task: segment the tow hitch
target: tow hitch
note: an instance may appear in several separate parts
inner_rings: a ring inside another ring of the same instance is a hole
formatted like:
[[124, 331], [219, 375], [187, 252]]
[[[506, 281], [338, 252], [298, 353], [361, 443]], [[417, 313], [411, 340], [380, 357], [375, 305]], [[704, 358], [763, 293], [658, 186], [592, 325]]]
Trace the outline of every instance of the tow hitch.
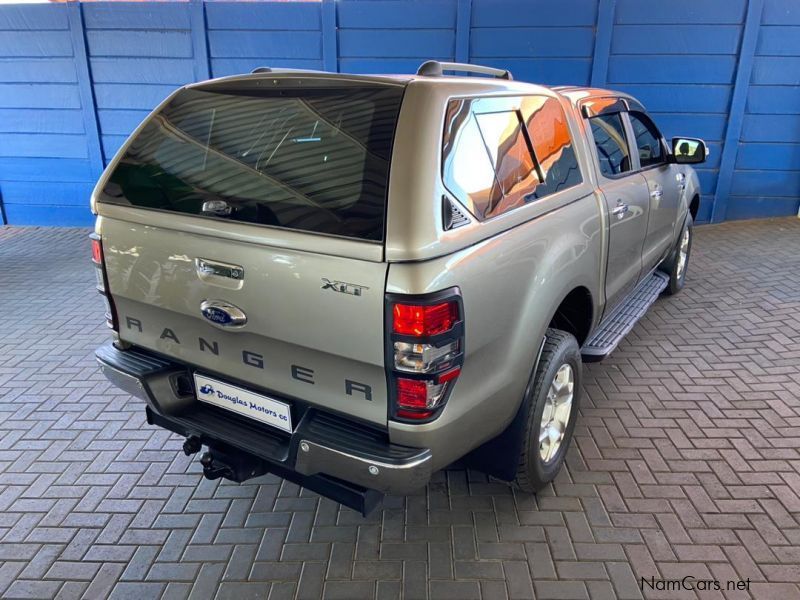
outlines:
[[[202, 455], [200, 462], [203, 468], [203, 475], [210, 480], [225, 478], [240, 483], [267, 473], [269, 470], [266, 462], [255, 457], [235, 450], [230, 451], [217, 447], [209, 450]], [[187, 438], [183, 445], [183, 451], [187, 456], [198, 453], [202, 447], [201, 439], [192, 435]]]
[[212, 480], [222, 477], [239, 483], [269, 473], [267, 463], [244, 453], [226, 453], [216, 449], [211, 449], [201, 457], [204, 475], [207, 479]]
[[[145, 408], [148, 423], [157, 425], [174, 432], [184, 438], [183, 451], [189, 456], [201, 452], [204, 446], [208, 449], [201, 455], [204, 476], [211, 480], [223, 478], [239, 483], [267, 474], [282, 478], [329, 498], [366, 516], [380, 504], [383, 493], [319, 472], [308, 474], [299, 473], [294, 467], [296, 450], [286, 447], [286, 455], [279, 460], [270, 460], [253, 453], [263, 450], [271, 438], [239, 439], [241, 443], [248, 442], [253, 449], [248, 450], [234, 445], [232, 436], [223, 441], [220, 434], [210, 435], [203, 431], [203, 427], [208, 427], [208, 422], [196, 417], [190, 422], [186, 415], [164, 417], [149, 405]], [[301, 443], [298, 438], [295, 443], [298, 447]]]
[[210, 480], [214, 480], [219, 478], [234, 479], [235, 475], [230, 467], [218, 461], [216, 461], [210, 452], [207, 452], [202, 455], [200, 462], [203, 467], [203, 473], [206, 478]]

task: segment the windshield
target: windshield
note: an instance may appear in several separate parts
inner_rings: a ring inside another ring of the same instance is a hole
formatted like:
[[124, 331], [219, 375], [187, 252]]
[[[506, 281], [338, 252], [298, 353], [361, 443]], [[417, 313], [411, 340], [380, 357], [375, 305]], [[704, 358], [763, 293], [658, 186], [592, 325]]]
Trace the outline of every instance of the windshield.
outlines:
[[197, 89], [184, 90], [146, 124], [117, 164], [99, 199], [105, 202], [376, 241], [382, 241], [391, 146], [403, 91], [403, 87], [375, 85], [355, 88], [262, 90], [253, 88], [220, 92]]

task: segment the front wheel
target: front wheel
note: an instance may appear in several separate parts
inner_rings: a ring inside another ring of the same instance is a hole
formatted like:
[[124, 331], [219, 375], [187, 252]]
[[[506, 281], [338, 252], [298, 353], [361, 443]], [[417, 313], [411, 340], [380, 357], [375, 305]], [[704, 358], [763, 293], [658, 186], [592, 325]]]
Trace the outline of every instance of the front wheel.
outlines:
[[675, 248], [669, 258], [662, 266], [662, 270], [667, 273], [670, 277], [668, 285], [664, 292], [668, 295], [672, 295], [676, 294], [683, 289], [690, 256], [693, 238], [693, 221], [691, 215], [687, 215], [685, 224], [677, 241]]
[[529, 406], [524, 434], [524, 441], [519, 460], [516, 483], [524, 491], [535, 492], [544, 487], [555, 478], [563, 463], [573, 434], [581, 396], [582, 366], [579, 346], [574, 336], [561, 330], [547, 329], [545, 342], [532, 384], [527, 388], [525, 401]]

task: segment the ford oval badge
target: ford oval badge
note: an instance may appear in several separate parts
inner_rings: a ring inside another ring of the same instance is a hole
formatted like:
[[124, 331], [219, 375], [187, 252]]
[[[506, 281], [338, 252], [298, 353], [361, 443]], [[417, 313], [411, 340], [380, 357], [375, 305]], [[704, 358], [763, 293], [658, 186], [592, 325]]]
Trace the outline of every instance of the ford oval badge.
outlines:
[[241, 327], [247, 322], [247, 318], [244, 312], [237, 307], [227, 302], [218, 300], [205, 300], [200, 307], [202, 315], [213, 324], [222, 327]]

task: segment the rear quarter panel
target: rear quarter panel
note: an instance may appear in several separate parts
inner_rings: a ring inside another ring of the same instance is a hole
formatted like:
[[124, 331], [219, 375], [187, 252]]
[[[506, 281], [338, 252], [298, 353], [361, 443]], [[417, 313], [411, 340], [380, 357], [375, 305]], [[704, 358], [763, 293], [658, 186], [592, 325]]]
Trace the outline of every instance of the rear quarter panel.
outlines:
[[531, 373], [546, 329], [556, 309], [568, 292], [578, 286], [587, 287], [596, 303], [600, 295], [603, 239], [600, 200], [595, 194], [588, 194], [507, 231], [464, 248], [449, 255], [426, 261], [390, 264], [386, 292], [420, 294], [458, 286], [462, 292], [465, 316], [465, 360], [461, 375], [440, 418], [426, 425], [408, 425], [390, 422], [391, 437], [394, 442], [432, 448], [436, 468], [442, 468], [502, 431], [514, 417]]

